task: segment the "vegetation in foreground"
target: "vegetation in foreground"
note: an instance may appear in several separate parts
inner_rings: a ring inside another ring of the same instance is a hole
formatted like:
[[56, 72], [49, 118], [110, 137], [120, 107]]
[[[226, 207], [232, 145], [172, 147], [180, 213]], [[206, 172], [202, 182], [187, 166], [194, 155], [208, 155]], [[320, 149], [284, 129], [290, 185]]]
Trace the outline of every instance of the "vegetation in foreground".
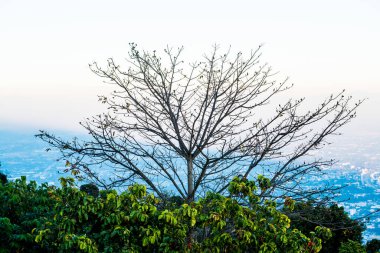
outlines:
[[[328, 228], [316, 227], [314, 231], [306, 235], [299, 230], [290, 228], [290, 219], [284, 214], [277, 210], [275, 203], [270, 201], [261, 204], [257, 195], [264, 185], [259, 181], [257, 187], [255, 182], [236, 178], [229, 184], [230, 197], [225, 197], [218, 194], [209, 193], [206, 197], [195, 202], [180, 204], [170, 203], [161, 201], [152, 194], [147, 194], [145, 186], [139, 185], [130, 186], [127, 191], [120, 194], [113, 190], [99, 192], [99, 196], [90, 195], [74, 186], [74, 180], [70, 178], [61, 178], [61, 187], [59, 188], [45, 184], [38, 186], [34, 181], [27, 183], [26, 177], [0, 185], [0, 197], [2, 204], [0, 212], [0, 240], [1, 252], [232, 252], [320, 252], [323, 240], [332, 236]], [[294, 204], [290, 199], [285, 202], [288, 209], [292, 209]]]
[[[284, 203], [284, 208], [281, 213], [273, 201], [262, 203], [258, 195], [266, 187], [265, 178], [261, 178], [256, 182], [234, 178], [230, 184], [228, 197], [212, 193], [193, 203], [181, 203], [180, 199], [173, 198], [169, 201], [163, 201], [146, 192], [145, 186], [135, 185], [120, 194], [113, 190], [99, 191], [90, 185], [81, 186], [81, 190], [76, 187], [73, 178], [61, 178], [61, 187], [50, 186], [46, 184], [38, 185], [34, 181], [28, 182], [24, 176], [17, 180], [8, 182], [4, 181], [0, 185], [0, 252], [208, 252], [320, 252], [327, 242], [334, 241], [341, 236], [324, 227], [316, 226], [312, 229], [307, 224], [293, 223], [285, 213], [292, 215], [300, 210], [300, 205], [288, 198]], [[332, 249], [336, 252], [361, 252], [351, 250], [366, 249], [354, 238], [346, 236], [344, 241], [340, 240], [340, 249]], [[373, 240], [366, 252], [377, 252], [380, 245]], [[331, 236], [336, 237], [329, 240]]]

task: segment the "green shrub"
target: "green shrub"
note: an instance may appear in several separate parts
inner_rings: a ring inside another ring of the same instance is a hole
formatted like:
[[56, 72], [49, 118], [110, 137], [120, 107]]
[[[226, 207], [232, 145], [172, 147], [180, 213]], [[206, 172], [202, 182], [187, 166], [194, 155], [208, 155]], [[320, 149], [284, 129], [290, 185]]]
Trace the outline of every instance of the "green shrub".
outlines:
[[376, 253], [380, 252], [380, 240], [376, 239], [373, 239], [371, 240], [366, 243], [366, 252], [369, 253]]
[[339, 249], [339, 253], [366, 253], [365, 247], [360, 244], [360, 243], [356, 241], [349, 240], [346, 242], [342, 242], [340, 247]]
[[[152, 194], [148, 194], [144, 185], [133, 185], [126, 191], [120, 194], [113, 190], [101, 191], [98, 198], [76, 188], [72, 178], [61, 178], [61, 188], [50, 187], [45, 184], [38, 187], [34, 182], [27, 183], [24, 177], [1, 187], [0, 199], [8, 203], [0, 209], [1, 248], [10, 250], [6, 252], [154, 252], [319, 252], [322, 246], [321, 238], [328, 238], [332, 233], [327, 229], [318, 227], [307, 236], [297, 229], [290, 229], [290, 219], [284, 214], [278, 211], [274, 202], [267, 201], [262, 205], [256, 194], [258, 190], [254, 181], [242, 181], [236, 177], [231, 183], [229, 188], [230, 198], [211, 192], [204, 198], [191, 203], [182, 203], [178, 198], [173, 198], [174, 203], [167, 209], [161, 209], [163, 202]], [[287, 207], [291, 209], [295, 201], [287, 198]], [[265, 187], [265, 181], [262, 177], [259, 187]], [[23, 239], [14, 235], [24, 235]]]
[[86, 192], [87, 194], [92, 196], [94, 197], [98, 197], [99, 195], [99, 189], [95, 184], [89, 183], [91, 184], [85, 184], [80, 186], [80, 191]]
[[6, 184], [8, 182], [7, 177], [6, 175], [0, 172], [0, 183], [2, 184]]
[[361, 242], [362, 238], [362, 233], [365, 228], [364, 224], [356, 220], [351, 219], [344, 210], [344, 208], [334, 204], [329, 206], [319, 205], [315, 205], [310, 202], [297, 202], [292, 211], [286, 210], [283, 212], [288, 215], [292, 221], [292, 228], [297, 228], [306, 234], [314, 230], [317, 225], [324, 226], [330, 228], [332, 232], [332, 236], [331, 239], [323, 241], [323, 247], [321, 251], [327, 253], [334, 252], [338, 252], [340, 246], [342, 242], [346, 242], [349, 240]]
[[0, 248], [2, 248], [2, 252], [43, 252], [42, 248], [34, 242], [35, 236], [31, 233], [32, 229], [44, 225], [47, 221], [52, 220], [54, 214], [52, 211], [56, 202], [48, 194], [56, 189], [53, 187], [49, 187], [46, 183], [39, 186], [33, 181], [27, 183], [25, 177], [22, 177], [14, 181], [11, 181], [6, 184], [0, 184]]

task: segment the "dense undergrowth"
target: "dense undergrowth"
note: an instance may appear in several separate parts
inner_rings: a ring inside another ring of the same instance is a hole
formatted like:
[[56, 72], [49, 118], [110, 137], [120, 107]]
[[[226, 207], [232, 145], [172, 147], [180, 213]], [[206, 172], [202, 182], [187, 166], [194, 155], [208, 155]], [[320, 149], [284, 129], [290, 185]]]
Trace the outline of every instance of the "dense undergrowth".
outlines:
[[[179, 203], [182, 201], [164, 201], [147, 192], [144, 185], [133, 185], [126, 191], [119, 194], [113, 190], [100, 192], [90, 187], [90, 191], [84, 186], [81, 190], [76, 187], [73, 178], [61, 178], [61, 187], [50, 186], [46, 184], [37, 185], [34, 181], [28, 182], [24, 176], [14, 181], [0, 183], [0, 252], [148, 252], [320, 252], [324, 243], [335, 233], [322, 226], [307, 227], [303, 225], [296, 228], [287, 215], [295, 212], [300, 206], [289, 198], [285, 200], [284, 208], [281, 212], [273, 201], [262, 202], [256, 195], [261, 190], [260, 183], [235, 178], [230, 184], [228, 197], [212, 193], [203, 198], [191, 203]], [[344, 244], [356, 242], [347, 240]]]

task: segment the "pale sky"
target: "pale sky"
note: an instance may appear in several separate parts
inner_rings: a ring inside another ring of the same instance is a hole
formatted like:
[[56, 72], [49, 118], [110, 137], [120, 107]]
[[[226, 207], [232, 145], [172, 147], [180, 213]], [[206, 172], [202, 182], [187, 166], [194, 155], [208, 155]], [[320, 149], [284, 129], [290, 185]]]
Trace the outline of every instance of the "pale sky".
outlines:
[[292, 94], [296, 97], [310, 97], [312, 101], [328, 96], [343, 89], [358, 99], [366, 97], [370, 99], [358, 110], [358, 117], [350, 126], [351, 132], [380, 131], [380, 1], [376, 0], [261, 0], [209, 1], [203, 0], [181, 1], [177, 0], [145, 1], [86, 0], [46, 1], [36, 0], [32, 1], [0, 0], [0, 128], [18, 128], [70, 130], [78, 130], [78, 122], [101, 111], [103, 107], [97, 101], [97, 95], [106, 93], [106, 86], [88, 69], [88, 64], [95, 60], [102, 64], [109, 56], [118, 59], [121, 64], [129, 49], [128, 43], [135, 42], [143, 49], [160, 51], [167, 46], [185, 46], [185, 54], [193, 59], [198, 59], [216, 43], [226, 49], [230, 44], [233, 49], [247, 52], [264, 43], [262, 59], [280, 72], [279, 77], [289, 76], [295, 87]]

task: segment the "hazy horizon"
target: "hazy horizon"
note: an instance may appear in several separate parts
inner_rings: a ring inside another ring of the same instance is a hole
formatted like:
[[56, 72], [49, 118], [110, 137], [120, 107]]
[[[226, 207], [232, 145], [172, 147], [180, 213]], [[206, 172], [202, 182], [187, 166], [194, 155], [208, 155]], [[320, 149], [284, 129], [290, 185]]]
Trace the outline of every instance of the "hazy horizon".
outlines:
[[181, 3], [177, 1], [67, 1], [63, 2], [43, 1], [14, 1], [0, 0], [0, 27], [1, 31], [0, 50], [0, 128], [13, 129], [53, 129], [71, 131], [81, 131], [78, 122], [101, 111], [103, 107], [97, 101], [97, 95], [103, 94], [107, 89], [89, 69], [87, 65], [95, 60], [102, 64], [110, 57], [115, 57], [120, 63], [127, 56], [130, 42], [136, 42], [141, 49], [162, 51], [167, 46], [185, 46], [185, 59], [197, 60], [216, 43], [223, 49], [231, 45], [233, 50], [247, 52], [264, 43], [262, 60], [269, 63], [279, 73], [278, 79], [288, 76], [295, 87], [290, 95], [294, 97], [305, 97], [314, 102], [344, 89], [356, 99], [369, 98], [358, 110], [358, 118], [344, 131], [351, 132], [377, 132], [380, 127], [380, 117], [376, 109], [380, 107], [380, 75], [378, 60], [380, 56], [380, 2], [374, 0], [358, 1], [320, 1], [314, 2], [297, 0], [283, 1], [236, 1], [232, 4], [228, 1], [194, 1]]

